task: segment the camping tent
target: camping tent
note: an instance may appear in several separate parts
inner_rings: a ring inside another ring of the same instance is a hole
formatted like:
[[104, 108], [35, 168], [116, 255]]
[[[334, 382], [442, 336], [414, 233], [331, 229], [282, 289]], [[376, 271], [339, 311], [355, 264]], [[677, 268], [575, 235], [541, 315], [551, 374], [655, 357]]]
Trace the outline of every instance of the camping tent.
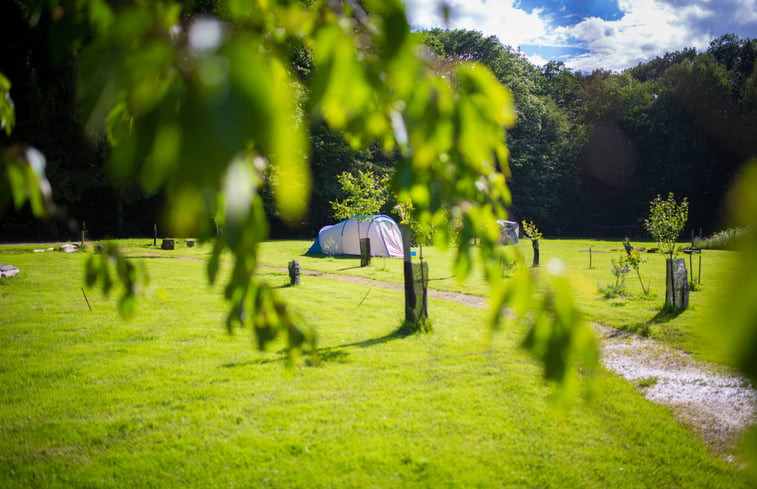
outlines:
[[500, 226], [501, 244], [518, 244], [519, 226], [518, 222], [503, 220], [499, 220], [497, 222]]
[[[342, 221], [336, 224], [323, 227], [311, 247], [306, 254], [351, 255], [360, 255], [359, 238], [370, 238], [371, 255], [381, 257], [403, 257], [402, 237], [398, 226], [394, 220], [387, 216], [380, 215], [362, 217], [358, 225], [358, 219], [353, 218]], [[360, 235], [358, 238], [358, 226]]]

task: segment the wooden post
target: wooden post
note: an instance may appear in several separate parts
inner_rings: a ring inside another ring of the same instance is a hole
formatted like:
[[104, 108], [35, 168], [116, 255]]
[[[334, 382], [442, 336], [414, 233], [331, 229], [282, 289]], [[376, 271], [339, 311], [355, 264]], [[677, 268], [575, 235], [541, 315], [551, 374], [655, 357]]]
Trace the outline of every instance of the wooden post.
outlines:
[[157, 246], [157, 224], [154, 224], [154, 239], [153, 246]]
[[360, 238], [361, 268], [369, 265], [371, 261], [371, 253], [370, 238]]
[[589, 269], [592, 269], [592, 249], [593, 248], [589, 247], [589, 259], [590, 257]]
[[415, 320], [414, 316], [414, 312], [416, 304], [415, 289], [414, 289], [412, 268], [411, 249], [410, 243], [411, 241], [411, 229], [407, 226], [402, 224], [401, 231], [403, 244], [404, 266], [404, 278], [405, 300], [405, 318], [406, 322], [411, 323]]
[[697, 284], [701, 284], [701, 271], [702, 255], [701, 250], [699, 254], [698, 277]]

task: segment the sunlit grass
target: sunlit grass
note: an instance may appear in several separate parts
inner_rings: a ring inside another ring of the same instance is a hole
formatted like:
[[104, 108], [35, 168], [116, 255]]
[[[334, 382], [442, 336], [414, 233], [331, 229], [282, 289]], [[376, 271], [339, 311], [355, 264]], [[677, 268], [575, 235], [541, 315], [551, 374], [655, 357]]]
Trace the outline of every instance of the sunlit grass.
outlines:
[[[648, 293], [644, 294], [634, 270], [625, 279], [626, 294], [606, 299], [599, 291], [599, 287], [613, 284], [615, 279], [611, 272], [611, 260], [618, 260], [625, 252], [621, 241], [593, 240], [546, 240], [541, 242], [541, 261], [543, 268], [552, 259], [559, 259], [572, 277], [579, 306], [589, 321], [637, 334], [654, 338], [708, 360], [716, 359], [706, 342], [700, 336], [701, 328], [712, 328], [713, 307], [720, 292], [731, 276], [737, 252], [717, 250], [702, 250], [700, 275], [699, 255], [693, 255], [692, 262], [696, 287], [690, 294], [690, 307], [681, 314], [669, 314], [661, 313], [665, 297], [665, 256], [658, 253], [642, 253], [641, 276]], [[269, 241], [261, 244], [260, 260], [261, 266], [284, 269], [290, 260], [298, 260], [302, 269], [344, 275], [356, 275], [382, 281], [401, 283], [403, 279], [402, 259], [373, 257], [370, 267], [359, 267], [359, 257], [339, 256], [310, 256], [304, 254], [313, 242], [309, 240], [291, 240], [287, 241]], [[453, 264], [456, 247], [443, 250], [433, 247], [423, 247], [423, 257], [430, 265], [430, 288], [486, 296], [489, 290], [481, 269], [474, 260], [472, 275], [462, 282], [455, 277]], [[136, 253], [158, 253], [162, 256], [185, 256], [200, 260], [208, 257], [211, 251], [210, 244], [199, 244], [189, 249], [182, 240], [177, 243], [177, 249], [171, 252], [153, 248], [151, 239], [122, 241], [122, 244]], [[524, 238], [518, 246], [527, 264], [531, 263], [532, 251], [530, 242]], [[658, 246], [652, 242], [633, 242], [634, 246], [649, 249]], [[690, 263], [688, 255], [680, 254], [686, 261], [687, 269]], [[225, 260], [231, 263], [232, 255], [226, 255]], [[415, 247], [417, 261], [421, 250]]]
[[[131, 322], [120, 320], [114, 301], [89, 290], [90, 312], [81, 290], [84, 253], [11, 254], [0, 254], [0, 262], [13, 262], [23, 273], [0, 284], [0, 439], [0, 487], [673, 487], [747, 487], [746, 479], [738, 469], [714, 458], [664, 409], [641, 398], [631, 384], [604, 372], [595, 381], [595, 397], [589, 404], [579, 400], [568, 413], [558, 414], [548, 406], [550, 388], [541, 381], [539, 367], [518, 347], [524, 331], [517, 327], [492, 336], [483, 319], [485, 311], [432, 299], [433, 334], [406, 336], [396, 334], [404, 313], [401, 292], [308, 276], [299, 287], [277, 289], [301, 318], [318, 331], [321, 364], [287, 373], [279, 344], [263, 354], [254, 349], [249, 330], [228, 336], [222, 323], [225, 310], [220, 287], [208, 287], [203, 262], [155, 257], [134, 258], [147, 262], [152, 280]], [[284, 273], [262, 269], [262, 278], [279, 287], [288, 281]], [[381, 261], [374, 261], [373, 272], [390, 275], [390, 261], [382, 272]], [[348, 260], [322, 259], [322, 263], [344, 267]], [[192, 248], [190, 255], [201, 258], [204, 250]], [[270, 244], [280, 251], [289, 244]]]

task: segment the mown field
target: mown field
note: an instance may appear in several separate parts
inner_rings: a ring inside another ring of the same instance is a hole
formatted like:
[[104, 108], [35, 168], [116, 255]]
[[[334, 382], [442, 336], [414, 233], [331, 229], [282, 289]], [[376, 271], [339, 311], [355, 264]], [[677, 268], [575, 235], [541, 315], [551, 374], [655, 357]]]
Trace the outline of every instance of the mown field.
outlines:
[[[566, 413], [549, 406], [550, 387], [541, 380], [539, 367], [518, 347], [524, 331], [514, 322], [502, 333], [490, 334], [482, 310], [440, 300], [430, 301], [434, 333], [409, 336], [396, 334], [404, 315], [401, 293], [320, 277], [304, 277], [301, 287], [278, 289], [302, 319], [317, 330], [322, 363], [287, 372], [280, 344], [263, 353], [255, 349], [249, 331], [228, 335], [223, 325], [225, 308], [220, 285], [208, 287], [203, 260], [210, 248], [181, 246], [170, 253], [150, 248], [148, 239], [124, 242], [133, 258], [146, 264], [152, 277], [133, 319], [125, 323], [117, 314], [114, 300], [87, 289], [91, 312], [81, 291], [85, 253], [36, 253], [16, 247], [0, 247], [0, 263], [17, 265], [23, 273], [0, 283], [0, 487], [685, 487], [749, 487], [749, 480], [742, 470], [711, 455], [666, 409], [646, 401], [631, 384], [603, 370], [593, 382], [595, 396], [588, 402], [579, 399]], [[646, 299], [635, 289], [634, 276], [627, 277], [630, 296], [606, 300], [579, 286], [579, 299], [589, 318], [619, 328], [635, 329], [701, 353], [706, 351], [691, 324], [706, 316], [719, 279], [730, 261], [727, 252], [705, 252], [701, 290], [692, 293], [692, 309], [674, 318], [655, 318], [664, 293], [656, 254], [642, 268], [656, 295]], [[401, 260], [375, 259], [369, 268], [359, 269], [357, 259], [300, 257], [309, 242], [265, 242], [261, 260], [266, 267], [285, 267], [288, 260], [298, 259], [304, 269], [363, 275], [386, 281], [401, 280]], [[546, 241], [542, 246], [542, 262], [558, 256], [588, 284], [610, 282], [609, 259], [623, 249], [617, 242]], [[432, 287], [484, 295], [485, 286], [476, 274], [461, 285], [452, 277], [449, 252], [424, 248], [432, 273]], [[287, 284], [285, 273], [263, 267], [260, 274], [274, 285]], [[587, 245], [605, 252], [593, 254], [593, 269], [588, 269]]]

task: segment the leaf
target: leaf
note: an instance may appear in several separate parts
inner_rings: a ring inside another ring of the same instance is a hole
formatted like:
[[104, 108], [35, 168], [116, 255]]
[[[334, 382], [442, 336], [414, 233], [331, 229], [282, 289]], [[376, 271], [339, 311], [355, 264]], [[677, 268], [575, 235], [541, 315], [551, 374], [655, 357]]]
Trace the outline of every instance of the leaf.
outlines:
[[10, 136], [15, 125], [15, 113], [14, 104], [10, 94], [11, 83], [0, 71], [0, 129], [4, 129], [6, 136]]
[[10, 187], [10, 191], [15, 208], [19, 209], [28, 201], [34, 216], [38, 218], [45, 217], [52, 206], [52, 190], [50, 184], [45, 175], [46, 161], [43, 154], [33, 147], [14, 146], [7, 150], [3, 159], [5, 168], [5, 173]]

